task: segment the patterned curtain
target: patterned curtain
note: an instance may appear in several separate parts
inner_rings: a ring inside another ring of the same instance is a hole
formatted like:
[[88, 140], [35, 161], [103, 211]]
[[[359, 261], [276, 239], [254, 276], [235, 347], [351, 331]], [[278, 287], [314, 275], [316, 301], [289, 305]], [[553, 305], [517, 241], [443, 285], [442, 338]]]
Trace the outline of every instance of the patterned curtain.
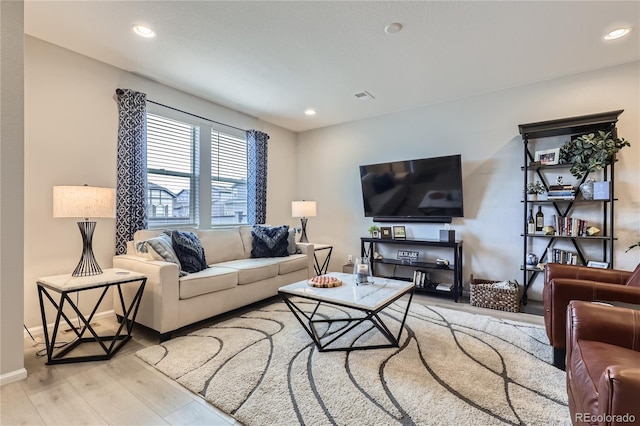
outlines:
[[127, 89], [116, 89], [116, 96], [118, 104], [119, 114], [117, 155], [116, 219], [116, 254], [126, 254], [126, 242], [133, 239], [133, 235], [137, 230], [146, 229], [148, 224], [146, 206], [147, 188], [146, 129], [146, 94]]
[[267, 148], [269, 136], [265, 133], [255, 130], [246, 130], [247, 150], [248, 184], [247, 205], [248, 203], [248, 224], [264, 224], [266, 221], [267, 179]]

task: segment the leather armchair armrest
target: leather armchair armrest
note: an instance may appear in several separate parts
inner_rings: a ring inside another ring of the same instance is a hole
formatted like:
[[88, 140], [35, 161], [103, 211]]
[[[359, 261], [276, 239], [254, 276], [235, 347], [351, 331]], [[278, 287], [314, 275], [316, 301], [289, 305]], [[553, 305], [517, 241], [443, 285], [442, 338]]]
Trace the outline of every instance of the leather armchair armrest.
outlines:
[[555, 278], [546, 282], [543, 290], [545, 303], [544, 310], [545, 324], [550, 341], [554, 348], [564, 348], [566, 343], [566, 316], [567, 306], [571, 300], [598, 301], [617, 301], [635, 304], [640, 304], [640, 288], [594, 281], [568, 278]]
[[583, 266], [570, 265], [555, 263], [548, 263], [545, 268], [545, 283], [557, 278], [567, 278], [587, 280], [615, 284], [625, 284], [633, 272], [609, 269], [602, 269]]
[[567, 347], [568, 351], [580, 340], [596, 341], [630, 349], [640, 352], [640, 310], [608, 306], [599, 304], [573, 300], [569, 304], [567, 311]]
[[[640, 395], [640, 368], [628, 367], [613, 365], [606, 368], [600, 379], [598, 386], [598, 407], [599, 415], [609, 415], [621, 417], [619, 422], [604, 423], [608, 425], [631, 424], [640, 419], [640, 406], [638, 403], [638, 395]], [[633, 422], [630, 416], [634, 416], [635, 420]]]

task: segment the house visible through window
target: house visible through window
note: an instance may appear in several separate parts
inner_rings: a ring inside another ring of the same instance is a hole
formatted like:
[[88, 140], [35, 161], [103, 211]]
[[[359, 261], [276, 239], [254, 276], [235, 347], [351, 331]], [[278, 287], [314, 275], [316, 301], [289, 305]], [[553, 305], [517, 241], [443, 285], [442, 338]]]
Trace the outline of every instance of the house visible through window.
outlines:
[[207, 227], [213, 225], [247, 224], [247, 165], [246, 142], [242, 133], [223, 132], [207, 124], [177, 120], [152, 113], [147, 113], [147, 153], [148, 205], [149, 227], [154, 228], [173, 226], [188, 226]]

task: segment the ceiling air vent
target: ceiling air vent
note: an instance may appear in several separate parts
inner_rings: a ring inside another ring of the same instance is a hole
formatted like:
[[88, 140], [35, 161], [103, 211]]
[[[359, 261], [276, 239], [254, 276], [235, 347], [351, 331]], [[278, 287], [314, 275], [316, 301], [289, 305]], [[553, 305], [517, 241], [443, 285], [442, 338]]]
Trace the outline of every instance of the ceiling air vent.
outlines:
[[369, 92], [365, 90], [365, 91], [358, 93], [354, 95], [357, 99], [364, 101], [367, 101], [375, 99]]

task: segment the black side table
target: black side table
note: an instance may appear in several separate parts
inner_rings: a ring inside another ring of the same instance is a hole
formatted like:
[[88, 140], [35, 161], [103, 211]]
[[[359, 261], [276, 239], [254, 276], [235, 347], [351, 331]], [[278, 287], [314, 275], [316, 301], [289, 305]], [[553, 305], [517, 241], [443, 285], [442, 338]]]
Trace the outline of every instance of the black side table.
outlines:
[[[108, 360], [130, 339], [136, 315], [147, 279], [145, 275], [121, 269], [107, 269], [98, 275], [82, 277], [74, 277], [69, 274], [42, 278], [37, 279], [37, 285], [47, 353], [47, 365], [102, 360]], [[92, 326], [91, 322], [108, 289], [113, 286], [117, 287], [123, 314], [123, 319], [115, 335], [99, 336]], [[93, 289], [103, 289], [89, 316], [84, 315], [69, 295]], [[75, 340], [61, 348], [58, 352], [54, 353], [62, 318], [67, 323], [76, 336]], [[84, 343], [98, 344], [104, 354], [64, 357], [75, 348]], [[47, 317], [43, 295], [56, 310], [53, 332], [49, 336]], [[138, 290], [128, 306], [126, 306], [121, 286], [138, 283]], [[77, 330], [64, 311], [65, 304], [69, 304], [83, 325]], [[55, 292], [60, 294], [58, 301], [54, 300], [51, 294]]]

